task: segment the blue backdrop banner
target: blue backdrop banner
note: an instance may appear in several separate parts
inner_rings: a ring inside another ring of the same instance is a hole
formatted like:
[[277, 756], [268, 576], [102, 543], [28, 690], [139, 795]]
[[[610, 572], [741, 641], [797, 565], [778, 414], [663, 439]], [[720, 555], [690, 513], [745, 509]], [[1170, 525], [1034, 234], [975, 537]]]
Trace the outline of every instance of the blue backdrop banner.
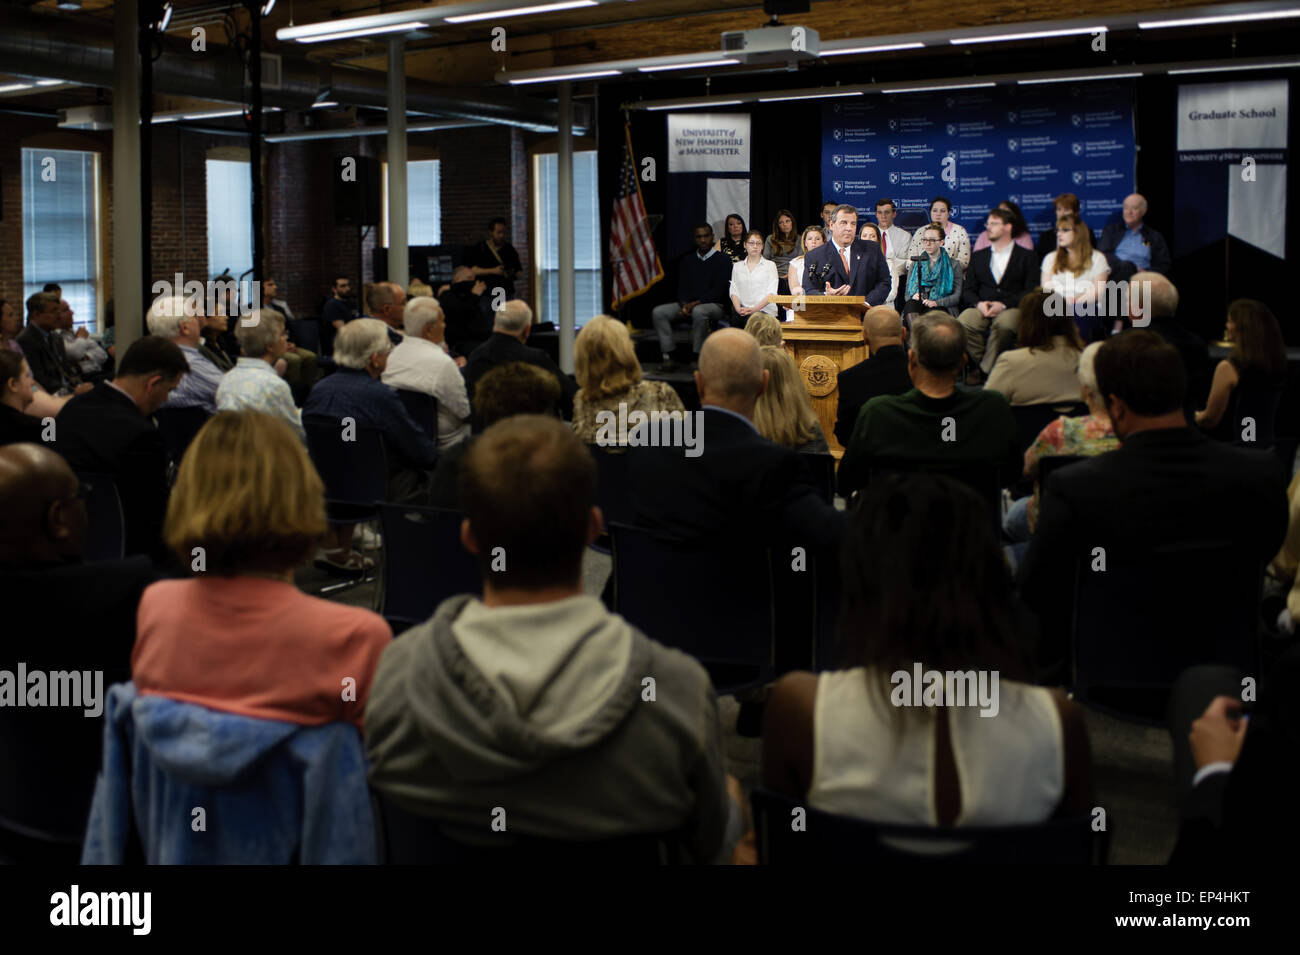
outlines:
[[1119, 214], [1124, 197], [1135, 190], [1135, 148], [1132, 83], [1097, 81], [910, 94], [872, 94], [860, 100], [823, 104], [822, 185], [825, 198], [858, 206], [860, 218], [873, 217], [876, 199], [889, 196], [906, 215], [899, 223], [913, 229], [927, 220], [930, 197], [943, 194], [953, 201], [952, 219], [966, 227], [973, 240], [982, 230], [987, 212], [1006, 197], [1018, 202], [1036, 236], [1055, 222], [1052, 198], [1067, 191], [1080, 197], [1083, 219], [1096, 232]]

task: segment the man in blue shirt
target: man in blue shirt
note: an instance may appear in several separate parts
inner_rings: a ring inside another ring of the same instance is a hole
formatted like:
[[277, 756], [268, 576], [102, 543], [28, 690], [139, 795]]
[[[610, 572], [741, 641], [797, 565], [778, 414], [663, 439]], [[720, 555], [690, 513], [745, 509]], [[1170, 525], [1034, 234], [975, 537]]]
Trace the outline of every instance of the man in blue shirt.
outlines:
[[1144, 224], [1144, 218], [1148, 210], [1148, 203], [1142, 195], [1133, 193], [1124, 200], [1122, 208], [1123, 221], [1110, 223], [1103, 230], [1097, 244], [1097, 250], [1105, 255], [1111, 270], [1108, 278], [1112, 281], [1128, 281], [1138, 271], [1151, 271], [1167, 275], [1171, 266], [1171, 258], [1166, 241], [1160, 233]]
[[729, 258], [713, 249], [714, 235], [712, 227], [705, 222], [694, 227], [693, 233], [696, 249], [681, 259], [677, 301], [657, 305], [652, 312], [652, 322], [657, 333], [663, 358], [662, 371], [674, 371], [678, 366], [670, 359], [674, 348], [672, 325], [675, 321], [688, 318], [692, 320], [693, 352], [698, 355], [709, 332], [725, 316], [724, 306], [729, 307], [728, 290], [733, 266]]

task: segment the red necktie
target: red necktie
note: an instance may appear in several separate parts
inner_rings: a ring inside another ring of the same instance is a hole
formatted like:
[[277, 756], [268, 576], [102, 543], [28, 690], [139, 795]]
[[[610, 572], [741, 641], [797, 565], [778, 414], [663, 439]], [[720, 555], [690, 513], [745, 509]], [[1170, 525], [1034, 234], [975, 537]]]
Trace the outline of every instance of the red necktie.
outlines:
[[844, 266], [846, 278], [848, 277], [850, 270], [848, 246], [841, 250], [841, 255]]
[[881, 247], [882, 255], [887, 256], [887, 237], [886, 233], [882, 230], [880, 234], [881, 236]]

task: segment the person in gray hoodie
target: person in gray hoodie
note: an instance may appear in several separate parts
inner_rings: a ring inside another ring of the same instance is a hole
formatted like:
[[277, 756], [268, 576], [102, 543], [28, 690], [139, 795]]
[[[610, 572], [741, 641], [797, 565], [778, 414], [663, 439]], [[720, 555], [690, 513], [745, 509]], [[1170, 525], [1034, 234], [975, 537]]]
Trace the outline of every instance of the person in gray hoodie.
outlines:
[[657, 643], [581, 590], [583, 549], [601, 533], [594, 461], [571, 429], [554, 418], [521, 414], [498, 422], [476, 439], [461, 464], [462, 542], [477, 558], [483, 575], [483, 599], [462, 595], [444, 600], [431, 620], [405, 633], [383, 652], [364, 719], [371, 786], [400, 808], [439, 820], [446, 835], [482, 844], [504, 831], [559, 840], [590, 841], [642, 834], [671, 834], [695, 862], [725, 861], [741, 833], [741, 808], [729, 794], [715, 694], [705, 669], [691, 657]]

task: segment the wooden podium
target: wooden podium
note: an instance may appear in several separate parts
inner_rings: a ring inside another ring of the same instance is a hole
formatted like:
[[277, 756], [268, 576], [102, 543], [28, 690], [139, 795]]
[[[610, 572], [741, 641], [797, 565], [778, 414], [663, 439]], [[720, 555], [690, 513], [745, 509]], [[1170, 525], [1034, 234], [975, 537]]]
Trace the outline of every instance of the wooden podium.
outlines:
[[[798, 298], [802, 308], [795, 311], [793, 321], [782, 323], [782, 334], [786, 350], [791, 354], [802, 376], [832, 453], [838, 460], [844, 453], [834, 434], [839, 399], [838, 374], [868, 357], [868, 350], [863, 337], [862, 317], [868, 307], [864, 296], [806, 295]], [[773, 301], [783, 308], [795, 308], [796, 296], [776, 296]]]

